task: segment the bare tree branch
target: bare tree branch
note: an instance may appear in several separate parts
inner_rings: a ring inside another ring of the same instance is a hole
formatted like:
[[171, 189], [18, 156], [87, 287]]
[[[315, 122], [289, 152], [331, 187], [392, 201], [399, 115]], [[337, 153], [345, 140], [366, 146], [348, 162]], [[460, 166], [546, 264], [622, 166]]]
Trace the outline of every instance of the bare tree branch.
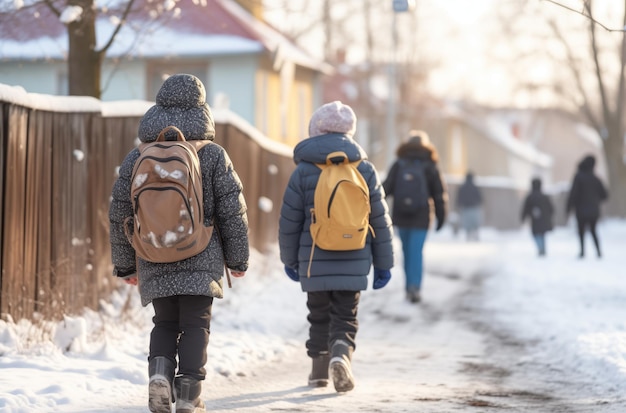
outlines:
[[582, 77], [579, 66], [576, 62], [573, 51], [559, 29], [558, 25], [553, 20], [549, 20], [548, 23], [557, 38], [558, 38], [565, 48], [569, 67], [574, 77], [575, 83], [583, 99], [582, 106], [582, 112], [586, 115], [590, 122], [597, 131], [601, 130], [601, 126], [599, 121], [591, 109], [588, 95], [582, 81]]
[[592, 22], [600, 26], [607, 31], [612, 32], [626, 32], [626, 25], [620, 29], [613, 29], [609, 28], [600, 22], [596, 20], [592, 17], [590, 11], [587, 15], [584, 10], [590, 9], [585, 1], [585, 7], [583, 11], [579, 11], [570, 7], [553, 0], [542, 0], [551, 3], [564, 8], [573, 12], [581, 15], [587, 18]]
[[[590, 31], [591, 49], [596, 75], [596, 79], [598, 83], [598, 90], [600, 94], [602, 106], [602, 110], [605, 124], [609, 124], [612, 117], [611, 109], [608, 100], [603, 73], [599, 60], [596, 30], [595, 31], [596, 26], [591, 22], [589, 26]], [[592, 0], [585, 1], [585, 7], [590, 17], [592, 12], [591, 7]]]
[[95, 52], [99, 54], [104, 54], [110, 48], [114, 41], [121, 28], [126, 24], [126, 20], [130, 11], [135, 0], [129, 0], [121, 18], [106, 44], [99, 50]]
[[56, 8], [51, 0], [43, 0], [44, 4], [46, 4], [51, 11], [58, 17], [60, 17], [61, 13], [60, 10], [59, 10]]
[[[621, 42], [620, 59], [620, 70], [618, 86], [618, 94], [616, 107], [615, 109], [617, 114], [621, 114], [624, 113], [625, 96], [626, 92], [625, 78], [626, 56], [626, 35], [624, 35]], [[626, 26], [626, 12], [624, 13], [623, 22], [625, 28]], [[624, 128], [624, 123], [620, 121], [620, 128]], [[623, 135], [623, 129], [619, 131]], [[624, 5], [626, 11], [626, 1], [626, 0]]]

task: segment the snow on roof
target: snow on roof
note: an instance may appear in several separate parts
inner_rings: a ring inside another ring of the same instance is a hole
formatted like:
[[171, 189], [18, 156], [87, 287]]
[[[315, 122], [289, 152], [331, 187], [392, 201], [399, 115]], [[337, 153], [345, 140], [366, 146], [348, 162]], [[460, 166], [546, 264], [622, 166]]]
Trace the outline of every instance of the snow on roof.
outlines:
[[577, 135], [581, 137], [589, 142], [597, 148], [602, 148], [603, 144], [601, 139], [596, 130], [589, 126], [581, 122], [576, 124], [576, 129]]
[[509, 124], [497, 116], [486, 116], [479, 119], [475, 116], [467, 113], [457, 106], [449, 103], [442, 111], [446, 116], [458, 118], [474, 129], [478, 131], [495, 143], [522, 158], [527, 160], [536, 165], [543, 167], [548, 168], [552, 165], [553, 161], [552, 157], [540, 151], [531, 145], [519, 140], [514, 136]]
[[[553, 161], [550, 156], [540, 151], [533, 146], [527, 143], [521, 141], [514, 136], [509, 124], [494, 116], [488, 116], [484, 127], [483, 128], [486, 132], [487, 137], [519, 156], [540, 166], [548, 168], [552, 165]], [[474, 126], [479, 127], [479, 121], [471, 117], [470, 121]]]
[[[207, 35], [190, 33], [182, 35], [177, 31], [167, 28], [160, 28], [157, 36], [147, 36], [139, 42], [135, 42], [135, 35], [129, 29], [123, 28], [118, 39], [109, 50], [107, 57], [122, 57], [126, 55], [141, 56], [141, 57], [206, 56], [232, 54], [251, 54], [263, 52], [263, 46], [257, 41], [230, 35]], [[45, 37], [24, 42], [4, 39], [0, 46], [0, 56], [5, 60], [65, 60], [67, 55], [67, 35], [63, 34], [57, 38]], [[100, 32], [106, 34], [110, 33], [115, 27], [107, 21], [99, 21], [97, 27]], [[108, 36], [100, 36], [102, 42]]]
[[279, 32], [270, 26], [255, 18], [237, 3], [230, 0], [215, 0], [219, 3], [234, 16], [243, 22], [245, 26], [253, 30], [265, 47], [275, 55], [275, 63], [280, 64], [282, 59], [287, 59], [292, 61], [297, 64], [307, 67], [314, 68], [325, 73], [332, 73], [333, 68], [329, 65], [314, 58], [301, 49]]
[[[331, 66], [311, 56], [282, 34], [267, 24], [255, 18], [237, 3], [232, 0], [212, 0], [202, 5], [190, 0], [179, 0], [171, 16], [161, 21], [156, 21], [146, 13], [130, 16], [116, 37], [115, 41], [107, 53], [107, 57], [173, 57], [206, 56], [230, 54], [270, 53], [278, 70], [284, 61], [290, 61], [302, 66], [327, 73], [333, 72]], [[42, 13], [39, 18], [37, 29], [28, 34], [28, 25], [17, 31], [4, 22], [5, 27], [0, 31], [3, 37], [0, 47], [0, 58], [6, 60], [43, 60], [67, 58], [68, 38], [66, 30], [59, 31], [58, 18], [50, 13]], [[114, 31], [119, 20], [106, 15], [103, 11], [96, 22], [98, 49], [102, 48]]]
[[[165, 55], [170, 57], [177, 56], [207, 56], [231, 54], [253, 54], [263, 52], [262, 46], [256, 41], [228, 35], [208, 35], [188, 34], [183, 37], [178, 33], [169, 29], [161, 29], [159, 34], [138, 45], [135, 55], [145, 57], [161, 57]], [[111, 55], [121, 55], [124, 53], [115, 53], [119, 50], [113, 50]]]

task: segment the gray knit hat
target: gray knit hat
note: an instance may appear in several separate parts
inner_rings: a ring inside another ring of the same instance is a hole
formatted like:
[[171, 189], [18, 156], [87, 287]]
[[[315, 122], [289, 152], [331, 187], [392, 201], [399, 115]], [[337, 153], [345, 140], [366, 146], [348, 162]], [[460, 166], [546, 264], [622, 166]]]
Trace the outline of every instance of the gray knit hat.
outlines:
[[179, 128], [187, 140], [213, 140], [215, 133], [215, 126], [212, 114], [209, 106], [206, 102], [206, 93], [205, 88], [199, 78], [189, 74], [175, 74], [165, 80], [156, 97], [156, 104], [149, 109], [140, 121], [138, 135], [141, 142], [150, 142], [155, 140], [161, 131], [168, 126], [175, 126]]
[[322, 106], [315, 111], [312, 116], [309, 125], [309, 136], [316, 136], [331, 133], [342, 133], [352, 138], [356, 130], [356, 115], [350, 106], [346, 105], [339, 101], [333, 101]]

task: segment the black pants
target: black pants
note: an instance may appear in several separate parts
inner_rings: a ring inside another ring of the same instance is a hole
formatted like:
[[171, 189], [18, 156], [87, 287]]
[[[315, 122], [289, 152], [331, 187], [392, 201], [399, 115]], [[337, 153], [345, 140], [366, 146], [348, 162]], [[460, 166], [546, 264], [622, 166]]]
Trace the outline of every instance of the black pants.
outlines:
[[338, 339], [344, 339], [355, 349], [355, 339], [358, 328], [357, 314], [360, 295], [360, 291], [320, 291], [320, 292], [308, 292], [307, 306], [309, 310], [308, 320], [310, 324], [309, 337], [306, 343], [307, 353], [310, 357], [316, 357], [329, 351], [331, 344]]
[[598, 256], [601, 256], [601, 251], [599, 241], [596, 230], [597, 222], [599, 217], [591, 217], [577, 216], [578, 231], [580, 246], [580, 256], [583, 257], [585, 253], [584, 242], [584, 238], [586, 229], [588, 228], [593, 240]]
[[209, 341], [211, 314], [213, 298], [205, 296], [173, 296], [153, 300], [153, 305], [155, 312], [153, 319], [154, 327], [151, 333], [149, 360], [158, 356], [165, 356], [176, 364], [176, 355], [179, 361], [177, 374], [192, 377], [198, 380], [204, 380], [206, 375], [205, 365], [207, 361], [207, 348]]

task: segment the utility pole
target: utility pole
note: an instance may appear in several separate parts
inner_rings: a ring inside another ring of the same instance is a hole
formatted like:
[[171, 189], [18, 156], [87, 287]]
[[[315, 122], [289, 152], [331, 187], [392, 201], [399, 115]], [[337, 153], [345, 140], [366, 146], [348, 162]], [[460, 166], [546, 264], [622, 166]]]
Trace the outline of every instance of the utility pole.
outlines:
[[398, 37], [397, 24], [397, 14], [413, 10], [415, 6], [415, 0], [392, 0], [393, 11], [392, 12], [391, 37], [392, 41], [392, 55], [388, 70], [388, 109], [386, 118], [387, 122], [386, 156], [387, 168], [390, 166], [394, 158], [394, 154], [398, 141], [396, 128], [397, 114], [396, 90], [397, 52]]

